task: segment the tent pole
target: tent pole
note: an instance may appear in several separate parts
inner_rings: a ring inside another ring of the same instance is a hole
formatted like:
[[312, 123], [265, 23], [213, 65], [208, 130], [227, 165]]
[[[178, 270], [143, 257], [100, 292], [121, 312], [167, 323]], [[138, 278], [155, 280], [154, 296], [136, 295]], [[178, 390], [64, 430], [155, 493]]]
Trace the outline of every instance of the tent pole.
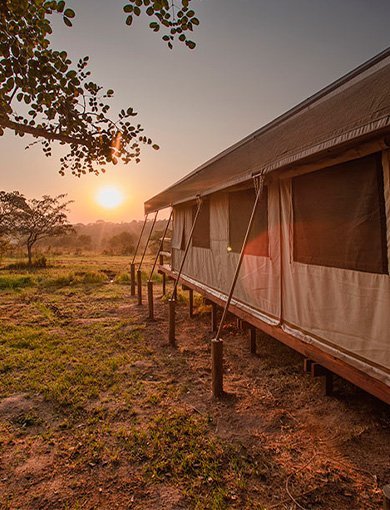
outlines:
[[156, 221], [158, 213], [158, 211], [156, 211], [150, 231], [147, 240], [138, 268], [137, 272], [138, 294], [138, 305], [142, 305], [142, 265], [150, 240]]
[[148, 214], [145, 215], [145, 216], [143, 225], [138, 239], [136, 247], [131, 264], [130, 268], [131, 284], [131, 296], [135, 296], [135, 260], [138, 250], [142, 236], [144, 231], [148, 216]]
[[148, 295], [149, 317], [150, 320], [154, 320], [154, 314], [153, 291], [153, 283], [152, 279], [157, 262], [160, 256], [160, 252], [162, 251], [163, 245], [168, 229], [172, 217], [173, 209], [171, 209], [170, 215], [165, 228], [162, 238], [161, 238], [159, 247], [157, 251], [153, 266], [149, 277], [148, 284]]
[[211, 345], [212, 357], [212, 393], [215, 398], [220, 398], [223, 394], [223, 370], [222, 366], [223, 362], [223, 342], [220, 337], [233, 295], [243, 260], [245, 250], [249, 237], [258, 204], [261, 198], [264, 186], [264, 174], [262, 173], [254, 178], [256, 196], [252, 211], [243, 242], [238, 262], [225, 306], [221, 318], [216, 336], [212, 341]]
[[177, 277], [175, 281], [174, 286], [171, 297], [169, 300], [169, 342], [172, 346], [176, 346], [175, 331], [175, 310], [177, 295], [177, 289], [186, 258], [188, 253], [192, 238], [195, 227], [198, 219], [201, 208], [202, 203], [202, 199], [199, 195], [197, 198], [197, 209], [196, 213], [187, 242], [184, 254], [182, 259]]

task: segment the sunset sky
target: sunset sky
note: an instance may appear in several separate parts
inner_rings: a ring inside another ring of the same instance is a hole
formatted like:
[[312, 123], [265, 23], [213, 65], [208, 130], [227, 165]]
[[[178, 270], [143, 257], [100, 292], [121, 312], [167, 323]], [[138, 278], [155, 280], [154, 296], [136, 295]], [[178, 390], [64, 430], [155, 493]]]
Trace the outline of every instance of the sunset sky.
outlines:
[[[143, 217], [143, 202], [216, 154], [390, 45], [390, 1], [384, 0], [192, 0], [201, 24], [192, 37], [197, 43], [197, 50], [191, 51], [177, 44], [171, 52], [161, 40], [161, 36], [147, 28], [148, 20], [137, 19], [133, 27], [127, 28], [122, 8], [126, 0], [68, 0], [67, 5], [76, 11], [74, 27], [70, 29], [57, 21], [52, 39], [54, 46], [68, 51], [73, 60], [89, 54], [93, 80], [105, 87], [115, 89], [115, 96], [112, 104], [115, 112], [131, 105], [139, 114], [138, 119], [145, 128], [145, 133], [162, 147], [158, 153], [145, 148], [140, 165], [119, 165], [109, 168], [106, 175], [77, 178], [70, 175], [62, 177], [58, 174], [60, 149], [54, 149], [52, 158], [46, 158], [38, 146], [25, 150], [28, 138], [21, 139], [9, 134], [0, 138], [2, 157], [0, 163], [1, 189], [20, 191], [29, 197], [67, 193], [74, 202], [70, 218], [74, 222], [91, 222], [97, 220], [129, 221]], [[104, 186], [116, 187], [123, 196], [123, 203], [110, 209], [98, 204], [98, 194]]]

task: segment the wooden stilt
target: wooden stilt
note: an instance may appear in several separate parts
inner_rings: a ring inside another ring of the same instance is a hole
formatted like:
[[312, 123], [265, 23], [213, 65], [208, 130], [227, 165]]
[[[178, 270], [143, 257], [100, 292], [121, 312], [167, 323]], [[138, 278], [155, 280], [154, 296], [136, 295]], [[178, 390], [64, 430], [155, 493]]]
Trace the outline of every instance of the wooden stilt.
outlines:
[[161, 267], [164, 263], [164, 256], [161, 254], [159, 254], [159, 265], [161, 265]]
[[189, 289], [189, 314], [190, 318], [193, 318], [194, 314], [193, 312], [194, 308], [193, 294], [193, 290], [191, 289]]
[[216, 303], [212, 302], [211, 305], [211, 330], [212, 332], [216, 332], [218, 328], [217, 323], [217, 307]]
[[142, 305], [142, 272], [139, 268], [139, 270], [137, 270], [137, 283], [138, 301], [138, 305]]
[[307, 358], [304, 359], [303, 369], [305, 373], [311, 373], [311, 367], [313, 363], [313, 361]]
[[390, 510], [390, 485], [387, 485], [383, 487], [384, 500], [383, 509], [386, 510]]
[[333, 374], [328, 370], [322, 366], [316, 363], [311, 363], [311, 375], [314, 377], [321, 377], [322, 392], [324, 396], [328, 396], [332, 395], [333, 391]]
[[174, 346], [176, 345], [175, 332], [175, 311], [176, 301], [173, 299], [169, 299], [169, 341], [170, 345]]
[[223, 396], [223, 341], [219, 339], [213, 339], [211, 342], [212, 371], [212, 393], [213, 397], [218, 399]]
[[149, 280], [147, 285], [148, 289], [148, 302], [149, 318], [150, 320], [154, 320], [154, 311], [153, 292], [153, 281]]
[[164, 272], [162, 275], [162, 292], [164, 296], [166, 293], [166, 275]]
[[333, 393], [333, 375], [332, 373], [328, 371], [326, 375], [323, 377], [321, 382], [322, 384], [322, 394], [325, 396], [331, 396]]
[[250, 330], [250, 350], [251, 354], [256, 355], [257, 351], [257, 345], [256, 341], [257, 337], [257, 332], [255, 328], [251, 327]]
[[176, 303], [177, 300], [177, 286], [175, 286], [173, 292], [173, 298]]
[[136, 277], [135, 276], [135, 264], [133, 263], [131, 263], [130, 270], [131, 288], [131, 296], [135, 296]]

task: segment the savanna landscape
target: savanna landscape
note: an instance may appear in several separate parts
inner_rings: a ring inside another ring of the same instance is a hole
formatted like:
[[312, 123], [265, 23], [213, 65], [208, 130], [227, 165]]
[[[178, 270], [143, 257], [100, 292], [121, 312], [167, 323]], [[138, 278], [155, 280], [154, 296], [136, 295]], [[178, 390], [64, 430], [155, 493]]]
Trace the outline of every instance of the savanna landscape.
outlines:
[[[388, 325], [390, 238], [390, 56], [388, 23], [390, 12], [389, 0], [311, 2], [300, 0], [0, 0], [0, 510], [390, 510], [390, 419]], [[155, 313], [147, 307], [151, 289]]]
[[[185, 292], [180, 291], [178, 299], [177, 349], [170, 346], [167, 340], [167, 303], [161, 292], [161, 282], [155, 277], [155, 321], [148, 321], [146, 305], [138, 306], [136, 298], [130, 296], [128, 257], [67, 255], [49, 260], [47, 268], [31, 270], [4, 269], [11, 260], [5, 260], [0, 275], [1, 302], [0, 399], [0, 507], [6, 509], [98, 509], [102, 508], [141, 509], [306, 508], [317, 509], [379, 509], [382, 504], [382, 484], [389, 478], [389, 441], [390, 417], [388, 407], [339, 379], [333, 398], [321, 396], [317, 382], [302, 372], [302, 357], [267, 336], [258, 334], [256, 357], [249, 353], [247, 333], [238, 329], [232, 317], [224, 327], [226, 396], [219, 402], [211, 398], [210, 338], [210, 310], [198, 295], [195, 317], [189, 319]], [[153, 258], [149, 255], [145, 267], [145, 280]]]

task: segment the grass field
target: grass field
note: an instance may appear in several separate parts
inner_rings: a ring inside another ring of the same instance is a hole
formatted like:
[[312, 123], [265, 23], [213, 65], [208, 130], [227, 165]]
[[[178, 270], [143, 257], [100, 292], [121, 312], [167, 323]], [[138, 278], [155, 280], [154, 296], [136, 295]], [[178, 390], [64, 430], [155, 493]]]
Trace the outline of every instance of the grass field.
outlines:
[[[139, 307], [130, 295], [127, 257], [58, 257], [49, 268], [32, 271], [0, 270], [0, 509], [7, 509], [193, 509], [272, 509], [373, 509], [381, 506], [380, 484], [390, 482], [389, 412], [385, 406], [340, 382], [338, 396], [329, 400], [319, 396], [315, 383], [301, 374], [301, 357], [270, 339], [259, 338], [259, 358], [248, 355], [245, 334], [228, 323], [224, 335], [227, 345], [225, 369], [228, 397], [220, 403], [210, 399], [209, 316], [207, 307], [201, 306], [195, 319], [188, 320], [184, 296], [178, 311], [178, 349], [167, 346], [166, 304], [156, 277], [156, 322], [147, 321], [146, 307]], [[287, 492], [295, 495], [301, 506], [297, 506]]]

